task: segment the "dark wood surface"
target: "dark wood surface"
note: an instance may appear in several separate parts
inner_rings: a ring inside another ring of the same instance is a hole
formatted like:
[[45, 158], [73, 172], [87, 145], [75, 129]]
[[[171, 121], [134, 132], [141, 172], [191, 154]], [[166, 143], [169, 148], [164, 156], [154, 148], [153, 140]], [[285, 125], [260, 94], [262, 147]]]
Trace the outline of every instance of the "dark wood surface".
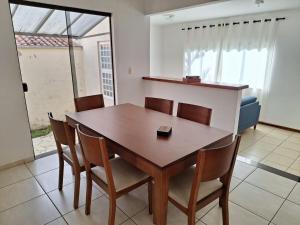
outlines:
[[[203, 148], [213, 143], [232, 135], [232, 133], [203, 125], [184, 119], [171, 116], [130, 104], [123, 104], [117, 106], [98, 109], [77, 113], [71, 113], [67, 114], [67, 119], [69, 123], [79, 123], [100, 134], [154, 164], [160, 167], [164, 167], [169, 165], [182, 158], [194, 153], [198, 150]], [[172, 135], [168, 138], [164, 138], [158, 137], [156, 132], [159, 127], [164, 125], [172, 127]]]
[[197, 105], [190, 104], [184, 103], [178, 103], [177, 113], [177, 117], [183, 118], [189, 120], [199, 123], [209, 126], [211, 121], [212, 109]]
[[79, 112], [94, 109], [101, 108], [105, 107], [104, 101], [103, 94], [98, 94], [100, 95], [95, 95], [80, 97], [74, 98], [74, 102], [76, 111]]
[[[213, 128], [190, 121], [129, 104], [125, 104], [116, 106], [77, 113], [71, 113], [67, 115], [67, 121], [73, 128], [77, 124], [83, 125], [91, 132], [106, 137], [106, 142], [109, 149], [136, 167], [153, 177], [154, 182], [153, 189], [154, 220], [156, 225], [167, 225], [167, 219], [168, 192], [169, 182], [169, 178], [183, 171], [196, 163], [198, 150], [204, 147], [213, 146], [221, 146], [232, 141], [232, 133]], [[170, 138], [157, 138], [156, 132], [160, 125], [168, 125], [173, 127], [173, 132]]]
[[198, 86], [222, 89], [235, 90], [241, 90], [249, 88], [249, 85], [242, 85], [244, 84], [239, 85], [231, 84], [216, 82], [212, 83], [206, 82], [196, 82], [194, 83], [186, 82], [179, 78], [175, 78], [161, 77], [154, 76], [148, 77], [150, 76], [144, 76], [143, 79], [145, 80], [162, 82], [179, 84], [186, 85]]
[[173, 100], [164, 99], [151, 97], [145, 97], [145, 108], [151, 109], [160, 112], [165, 113], [171, 115], [173, 114], [173, 104], [174, 104]]

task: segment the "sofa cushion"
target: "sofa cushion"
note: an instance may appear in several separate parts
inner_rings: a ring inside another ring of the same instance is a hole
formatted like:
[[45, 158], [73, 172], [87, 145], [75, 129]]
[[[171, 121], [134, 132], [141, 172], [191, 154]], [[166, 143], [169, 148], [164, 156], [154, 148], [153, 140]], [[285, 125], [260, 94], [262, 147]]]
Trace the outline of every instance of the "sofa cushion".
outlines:
[[241, 106], [242, 106], [256, 102], [257, 98], [258, 97], [251, 96], [247, 96], [243, 98], [242, 97]]

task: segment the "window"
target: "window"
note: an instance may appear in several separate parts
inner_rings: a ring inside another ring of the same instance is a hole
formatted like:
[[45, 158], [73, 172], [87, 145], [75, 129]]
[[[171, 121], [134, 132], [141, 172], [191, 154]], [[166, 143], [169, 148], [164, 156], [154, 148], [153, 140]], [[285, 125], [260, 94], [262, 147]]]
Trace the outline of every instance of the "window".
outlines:
[[111, 52], [110, 43], [108, 42], [102, 42], [97, 46], [99, 46], [99, 50], [100, 68], [102, 84], [102, 88], [104, 96], [111, 98], [115, 97], [114, 96], [113, 91], [113, 80], [112, 67]]
[[[260, 50], [256, 49], [252, 49], [250, 50], [246, 49], [239, 51], [235, 49], [229, 50], [230, 51], [224, 50], [219, 54], [217, 51], [199, 51], [201, 52], [194, 51], [190, 53], [185, 53], [186, 63], [186, 75], [200, 75], [203, 80], [208, 81], [215, 81], [227, 83], [238, 84], [242, 83], [249, 84], [250, 88], [257, 89], [262, 89], [264, 85], [266, 71], [267, 67], [268, 57], [268, 50], [265, 48]], [[189, 61], [191, 62], [189, 67]]]

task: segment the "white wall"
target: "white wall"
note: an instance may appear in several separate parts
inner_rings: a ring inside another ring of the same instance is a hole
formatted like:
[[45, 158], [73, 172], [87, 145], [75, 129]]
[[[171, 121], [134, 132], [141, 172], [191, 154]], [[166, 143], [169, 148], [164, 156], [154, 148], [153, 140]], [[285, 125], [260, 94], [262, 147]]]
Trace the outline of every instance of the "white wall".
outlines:
[[[269, 16], [287, 17], [287, 20], [283, 21], [279, 26], [276, 44], [276, 56], [274, 64], [272, 83], [270, 89], [270, 94], [267, 101], [262, 107], [262, 111], [260, 119], [262, 121], [274, 124], [293, 128], [300, 129], [300, 104], [298, 104], [300, 97], [300, 38], [300, 10], [288, 10], [256, 15], [251, 15], [235, 17], [238, 20], [253, 18], [260, 16], [271, 17]], [[216, 21], [211, 20], [209, 21], [201, 21], [182, 24], [167, 25], [156, 29], [156, 32], [160, 30], [160, 34], [155, 33], [156, 37], [160, 36], [161, 37], [160, 41], [152, 42], [151, 49], [156, 52], [158, 47], [156, 46], [161, 46], [161, 56], [162, 54], [160, 68], [150, 67], [151, 75], [159, 75], [173, 77], [181, 77], [183, 73], [183, 36], [180, 28], [201, 23], [202, 22], [208, 24]]]
[[[39, 2], [101, 11], [112, 12], [113, 16], [113, 32], [115, 56], [115, 67], [117, 79], [118, 97], [118, 103], [126, 102], [143, 103], [144, 91], [141, 77], [145, 75], [149, 74], [150, 50], [150, 22], [149, 18], [144, 16], [144, 2], [139, 0], [55, 0], [40, 0]], [[23, 92], [22, 94], [21, 80], [15, 43], [13, 36], [12, 25], [7, 1], [0, 1], [0, 25], [1, 29], [0, 38], [0, 66], [1, 70], [0, 83], [0, 102], [1, 106], [0, 129], [0, 166], [18, 161], [33, 156], [33, 151], [30, 137], [28, 121]], [[132, 73], [128, 74], [131, 69]]]
[[22, 87], [16, 48], [10, 16], [8, 1], [0, 1], [0, 25], [1, 29], [0, 38], [0, 103], [0, 167], [6, 164], [33, 157], [33, 152], [26, 109]]
[[145, 2], [145, 13], [148, 14], [152, 14], [160, 12], [168, 11], [183, 8], [190, 7], [202, 4], [213, 2], [217, 2], [219, 0], [144, 0]]
[[[63, 119], [66, 113], [74, 111], [74, 104], [73, 97], [74, 99], [72, 80], [69, 53], [69, 48], [52, 48], [24, 47], [26, 48], [19, 47], [18, 50], [23, 82], [28, 83], [29, 91], [25, 94], [27, 106], [31, 130], [44, 128], [50, 125], [47, 112], [53, 112], [55, 117]], [[81, 47], [74, 47], [76, 67], [76, 73], [78, 78], [83, 84], [85, 83], [82, 71], [83, 71], [83, 63], [82, 54], [83, 52]], [[84, 85], [80, 85], [84, 92], [86, 88]]]

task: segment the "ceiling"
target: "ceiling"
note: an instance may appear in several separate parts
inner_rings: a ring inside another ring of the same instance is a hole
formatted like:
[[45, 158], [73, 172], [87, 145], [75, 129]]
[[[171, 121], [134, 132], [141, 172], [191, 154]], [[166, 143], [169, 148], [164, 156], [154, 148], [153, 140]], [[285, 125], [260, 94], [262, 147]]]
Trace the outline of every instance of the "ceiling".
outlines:
[[287, 9], [300, 8], [300, 0], [264, 0], [264, 3], [259, 6], [255, 5], [255, 0], [226, 0], [224, 1], [217, 1], [214, 3], [210, 3], [195, 7], [169, 12], [162, 13], [151, 16], [151, 23], [157, 25], [164, 25], [178, 23], [193, 21], [210, 19], [224, 17], [236, 16], [241, 15], [267, 12]]

